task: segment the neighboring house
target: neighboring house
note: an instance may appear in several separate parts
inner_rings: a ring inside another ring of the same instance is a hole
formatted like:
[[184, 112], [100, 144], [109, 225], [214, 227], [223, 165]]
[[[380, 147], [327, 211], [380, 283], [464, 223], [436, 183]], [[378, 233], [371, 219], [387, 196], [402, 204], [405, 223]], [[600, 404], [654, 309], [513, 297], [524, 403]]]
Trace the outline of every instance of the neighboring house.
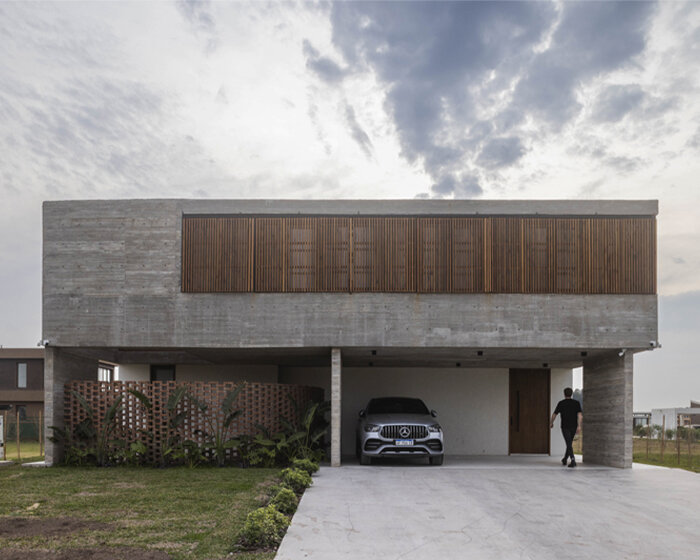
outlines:
[[[320, 386], [331, 403], [331, 464], [354, 452], [357, 414], [371, 396], [418, 396], [436, 410], [445, 434], [447, 455], [564, 454], [560, 431], [550, 430], [548, 419], [565, 386], [571, 386], [573, 368], [583, 367], [584, 461], [622, 467], [632, 464], [632, 355], [658, 346], [656, 278], [656, 201], [510, 201], [436, 200], [310, 201], [288, 200], [130, 200], [45, 202], [43, 210], [43, 338], [48, 341], [46, 368], [47, 424], [63, 424], [63, 384], [72, 379], [92, 379], [99, 360], [119, 365], [119, 379], [149, 380], [262, 381]], [[47, 443], [47, 463], [60, 457], [60, 447]]]
[[20, 414], [20, 420], [38, 417], [44, 406], [44, 350], [40, 348], [32, 349], [20, 349], [0, 348], [0, 408], [4, 410], [7, 406], [7, 414], [13, 415]]
[[685, 427], [697, 427], [700, 423], [696, 421], [700, 416], [700, 403], [691, 400], [691, 408], [681, 407], [657, 409], [652, 409], [651, 416], [651, 421], [652, 425], [665, 426], [665, 428], [675, 430], [678, 426]]
[[651, 422], [651, 412], [633, 412], [633, 428], [640, 426], [648, 426]]

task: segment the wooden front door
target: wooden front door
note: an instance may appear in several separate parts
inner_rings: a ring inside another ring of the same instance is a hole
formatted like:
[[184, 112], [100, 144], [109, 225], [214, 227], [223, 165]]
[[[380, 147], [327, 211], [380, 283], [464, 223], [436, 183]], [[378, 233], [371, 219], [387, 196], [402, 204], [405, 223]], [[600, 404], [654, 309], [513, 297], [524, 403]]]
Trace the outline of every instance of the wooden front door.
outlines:
[[526, 453], [537, 453], [548, 454], [550, 450], [550, 430], [549, 425], [550, 409], [550, 369], [510, 369], [509, 425], [509, 454]]

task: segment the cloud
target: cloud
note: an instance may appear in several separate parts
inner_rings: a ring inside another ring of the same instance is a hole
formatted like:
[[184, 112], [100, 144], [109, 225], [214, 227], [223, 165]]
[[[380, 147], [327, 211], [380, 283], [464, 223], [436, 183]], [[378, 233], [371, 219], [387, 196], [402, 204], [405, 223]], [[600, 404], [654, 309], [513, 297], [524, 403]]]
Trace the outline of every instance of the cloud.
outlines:
[[327, 83], [335, 83], [340, 81], [346, 76], [347, 72], [331, 59], [327, 57], [321, 56], [320, 52], [307, 40], [303, 41], [303, 51], [306, 58], [306, 66], [320, 78]]
[[638, 107], [645, 99], [645, 94], [640, 86], [636, 84], [628, 85], [612, 85], [605, 88], [598, 97], [593, 112], [593, 119], [598, 122], [618, 122], [634, 109]]
[[[488, 3], [478, 2], [430, 3], [340, 2], [332, 4], [333, 45], [346, 61], [344, 66], [323, 55], [308, 42], [303, 45], [308, 67], [326, 83], [339, 85], [348, 75], [369, 71], [384, 85], [386, 113], [393, 119], [399, 138], [402, 156], [410, 163], [420, 163], [433, 181], [433, 192], [439, 196], [457, 192], [482, 193], [481, 183], [525, 157], [528, 136], [542, 137], [542, 126], [556, 131], [576, 116], [583, 107], [577, 96], [582, 83], [630, 65], [644, 49], [654, 5], [647, 3]], [[605, 120], [620, 119], [642, 101], [641, 87], [632, 83], [626, 91], [609, 90], [599, 99], [598, 118]], [[470, 188], [458, 188], [467, 169], [476, 180]]]
[[368, 158], [372, 157], [373, 146], [369, 137], [359, 124], [356, 118], [354, 108], [350, 105], [346, 103], [346, 120], [351, 132], [353, 138]]
[[492, 169], [510, 166], [524, 155], [525, 150], [520, 139], [516, 137], [503, 137], [489, 140], [482, 150], [477, 159], [477, 163], [488, 169]]
[[567, 2], [562, 5], [561, 20], [554, 33], [549, 48], [536, 56], [517, 87], [514, 96], [514, 106], [525, 112], [532, 112], [557, 130], [576, 115], [582, 107], [576, 97], [577, 91], [583, 81], [629, 65], [644, 49], [651, 16], [655, 9], [653, 3], [621, 2]]
[[[434, 192], [439, 195], [458, 192], [474, 195], [481, 192], [478, 181], [461, 179], [464, 169], [481, 152], [478, 141], [488, 135], [484, 130], [492, 125], [477, 122], [475, 107], [478, 101], [469, 89], [483, 85], [494, 71], [508, 79], [526, 60], [556, 15], [552, 5], [540, 3], [519, 3], [504, 5], [496, 3], [334, 3], [332, 8], [333, 42], [345, 59], [350, 71], [372, 71], [386, 85], [385, 107], [395, 122], [404, 157], [410, 162], [420, 161], [434, 181]], [[517, 148], [512, 142], [510, 154], [495, 155], [500, 145], [487, 146], [484, 158], [492, 166], [511, 163]], [[475, 124], [472, 135], [459, 132], [450, 124], [456, 121], [463, 125]], [[324, 73], [326, 81], [338, 78], [339, 72], [331, 66], [330, 78]], [[321, 60], [320, 54], [311, 53], [311, 60]]]

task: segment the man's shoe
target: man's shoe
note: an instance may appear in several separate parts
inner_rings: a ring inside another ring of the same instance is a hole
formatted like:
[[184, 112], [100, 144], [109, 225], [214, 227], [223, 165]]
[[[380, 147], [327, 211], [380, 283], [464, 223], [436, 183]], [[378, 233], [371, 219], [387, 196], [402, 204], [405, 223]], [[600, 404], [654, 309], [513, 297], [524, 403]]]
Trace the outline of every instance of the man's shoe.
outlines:
[[561, 460], [562, 465], [565, 466], [567, 465], [567, 459], [566, 457]]
[[569, 468], [573, 468], [577, 466], [575, 461], [573, 459], [568, 466]]

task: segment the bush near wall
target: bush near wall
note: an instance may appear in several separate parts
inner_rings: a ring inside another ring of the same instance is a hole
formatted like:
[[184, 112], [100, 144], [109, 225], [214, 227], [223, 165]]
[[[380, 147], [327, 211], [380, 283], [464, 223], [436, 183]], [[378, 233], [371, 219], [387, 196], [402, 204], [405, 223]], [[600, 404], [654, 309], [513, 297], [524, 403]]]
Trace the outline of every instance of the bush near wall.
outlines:
[[286, 426], [299, 424], [303, 412], [309, 403], [321, 402], [323, 392], [321, 388], [271, 383], [195, 382], [182, 383], [169, 381], [131, 382], [70, 381], [65, 385], [65, 430], [56, 432], [63, 444], [77, 452], [76, 462], [81, 462], [79, 439], [92, 441], [97, 464], [104, 464], [104, 457], [122, 457], [125, 462], [148, 464], [184, 463], [191, 466], [215, 457], [220, 465], [240, 458], [240, 451], [262, 430], [269, 433], [279, 432]]

